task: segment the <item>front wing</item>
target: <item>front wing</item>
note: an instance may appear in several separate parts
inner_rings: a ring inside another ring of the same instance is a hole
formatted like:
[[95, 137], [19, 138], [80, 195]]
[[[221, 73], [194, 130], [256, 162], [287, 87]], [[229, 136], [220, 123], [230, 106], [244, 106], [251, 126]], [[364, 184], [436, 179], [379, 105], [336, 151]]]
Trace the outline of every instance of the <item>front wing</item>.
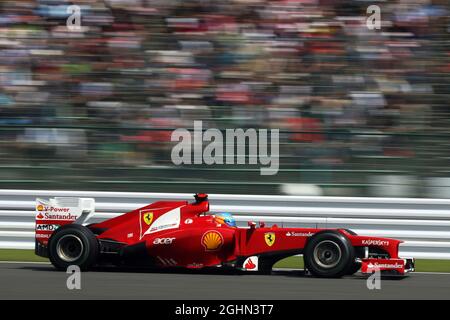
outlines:
[[410, 272], [415, 271], [415, 262], [414, 258], [392, 258], [388, 259], [372, 258], [361, 259], [361, 273], [366, 274], [370, 274], [379, 271], [383, 274], [404, 275]]

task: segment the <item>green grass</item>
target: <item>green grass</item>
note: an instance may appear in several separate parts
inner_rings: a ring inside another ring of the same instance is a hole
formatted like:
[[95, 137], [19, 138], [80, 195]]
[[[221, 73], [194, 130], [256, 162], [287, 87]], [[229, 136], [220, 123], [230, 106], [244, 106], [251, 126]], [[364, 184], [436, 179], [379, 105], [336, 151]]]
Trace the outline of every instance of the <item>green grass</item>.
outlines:
[[274, 268], [291, 268], [302, 269], [304, 268], [303, 257], [301, 256], [292, 256], [279, 261], [274, 265]]
[[416, 271], [425, 272], [450, 272], [450, 260], [429, 260], [419, 259], [421, 260], [416, 260]]
[[[0, 249], [0, 261], [12, 261], [35, 262], [47, 262], [49, 259], [42, 258], [35, 255], [33, 250], [2, 249]], [[450, 273], [450, 260], [428, 260], [420, 259], [416, 261], [416, 271], [421, 272], [446, 272]], [[303, 258], [300, 256], [294, 256], [281, 260], [274, 265], [275, 268], [303, 268]]]
[[34, 250], [29, 250], [9, 249], [0, 249], [0, 261], [13, 261], [40, 262], [44, 262], [48, 261], [48, 259], [40, 257], [36, 255], [35, 256]]

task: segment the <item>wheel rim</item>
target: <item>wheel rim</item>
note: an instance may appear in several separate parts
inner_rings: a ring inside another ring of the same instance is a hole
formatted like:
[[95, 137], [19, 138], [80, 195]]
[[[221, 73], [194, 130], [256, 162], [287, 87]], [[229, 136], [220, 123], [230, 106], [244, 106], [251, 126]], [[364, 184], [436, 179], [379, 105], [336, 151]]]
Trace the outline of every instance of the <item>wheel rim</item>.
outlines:
[[60, 259], [66, 262], [73, 262], [80, 258], [83, 252], [83, 248], [84, 248], [82, 240], [78, 236], [72, 235], [65, 235], [59, 239], [57, 245], [57, 254]]
[[325, 240], [316, 245], [313, 253], [313, 257], [316, 264], [322, 268], [329, 269], [334, 267], [340, 262], [342, 255], [341, 249], [338, 244], [329, 240]]

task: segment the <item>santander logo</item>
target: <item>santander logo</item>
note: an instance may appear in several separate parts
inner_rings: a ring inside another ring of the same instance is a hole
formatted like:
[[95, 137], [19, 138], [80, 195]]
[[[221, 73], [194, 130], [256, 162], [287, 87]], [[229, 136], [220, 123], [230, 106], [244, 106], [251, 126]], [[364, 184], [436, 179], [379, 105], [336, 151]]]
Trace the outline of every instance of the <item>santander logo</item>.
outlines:
[[249, 258], [247, 262], [244, 267], [246, 269], [252, 270], [252, 269], [256, 268], [256, 266], [250, 258]]
[[242, 269], [248, 271], [258, 271], [258, 256], [250, 256], [244, 261]]
[[40, 213], [36, 216], [37, 219], [42, 220], [42, 219], [49, 220], [65, 220], [72, 221], [77, 219], [79, 217], [70, 213], [63, 213], [65, 214], [56, 213], [52, 214], [47, 212], [46, 211], [43, 215], [42, 212], [38, 212]]
[[61, 207], [39, 203], [36, 206], [37, 213], [36, 218], [38, 220], [58, 220], [73, 221], [77, 219], [80, 213], [78, 208], [65, 207]]

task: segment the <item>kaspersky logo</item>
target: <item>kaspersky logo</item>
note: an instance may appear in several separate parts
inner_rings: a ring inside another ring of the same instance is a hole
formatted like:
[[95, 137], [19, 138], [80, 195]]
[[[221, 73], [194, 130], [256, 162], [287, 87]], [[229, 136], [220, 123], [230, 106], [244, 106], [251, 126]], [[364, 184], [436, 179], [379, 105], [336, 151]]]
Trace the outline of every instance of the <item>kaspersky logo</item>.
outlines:
[[362, 244], [364, 245], [373, 246], [389, 246], [389, 241], [383, 240], [367, 239], [369, 240], [362, 240]]

